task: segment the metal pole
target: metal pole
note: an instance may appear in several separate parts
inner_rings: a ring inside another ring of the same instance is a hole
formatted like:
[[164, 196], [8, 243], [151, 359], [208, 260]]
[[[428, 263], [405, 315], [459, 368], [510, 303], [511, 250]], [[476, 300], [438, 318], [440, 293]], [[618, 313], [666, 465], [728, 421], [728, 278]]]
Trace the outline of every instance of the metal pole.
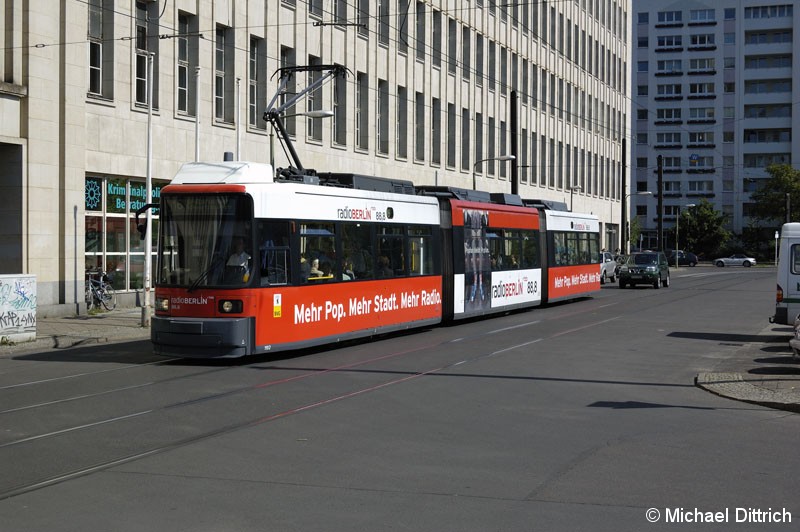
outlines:
[[236, 93], [235, 97], [236, 107], [236, 148], [235, 157], [236, 161], [240, 161], [241, 139], [241, 129], [240, 118], [241, 114], [240, 103], [240, 86], [241, 78], [237, 77], [236, 80]]
[[517, 165], [518, 151], [518, 115], [517, 111], [518, 103], [516, 91], [510, 91], [510, 129], [511, 153], [514, 157], [511, 162], [510, 177], [511, 181], [510, 194], [518, 194], [518, 169]]
[[[146, 158], [146, 200], [148, 204], [152, 203], [152, 109], [153, 87], [153, 71], [154, 53], [150, 52], [148, 56], [147, 93], [147, 135]], [[141, 322], [142, 327], [150, 327], [151, 318], [150, 307], [151, 274], [152, 258], [151, 254], [152, 226], [152, 210], [148, 209], [146, 215], [146, 229], [144, 243], [144, 302], [142, 307]]]
[[675, 260], [676, 264], [675, 265], [676, 272], [679, 268], [679, 255], [678, 251], [679, 247], [679, 236], [678, 238], [679, 231], [679, 227], [680, 209], [679, 207], [676, 218], [675, 239], [675, 248], [674, 252], [676, 257]]
[[195, 119], [195, 162], [199, 162], [200, 158], [200, 85], [200, 73], [201, 67], [196, 65], [195, 70]]
[[628, 197], [625, 191], [628, 190], [627, 178], [626, 167], [627, 169], [626, 139], [622, 138], [622, 157], [621, 155], [622, 162], [622, 190], [621, 213], [621, 219], [620, 230], [621, 236], [619, 248], [622, 253], [627, 253], [628, 243], [629, 238], [627, 224], [627, 218], [628, 214], [627, 209], [627, 199]]

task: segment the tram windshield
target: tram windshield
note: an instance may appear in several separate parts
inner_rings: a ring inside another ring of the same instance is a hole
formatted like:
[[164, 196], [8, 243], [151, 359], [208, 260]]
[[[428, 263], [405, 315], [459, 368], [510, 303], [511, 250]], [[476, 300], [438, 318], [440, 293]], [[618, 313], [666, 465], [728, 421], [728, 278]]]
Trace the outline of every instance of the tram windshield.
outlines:
[[161, 199], [159, 247], [156, 283], [162, 286], [176, 286], [187, 287], [191, 290], [204, 287], [238, 287], [247, 285], [252, 275], [253, 268], [252, 231], [252, 202], [249, 196], [238, 194], [208, 194], [186, 195], [163, 194]]

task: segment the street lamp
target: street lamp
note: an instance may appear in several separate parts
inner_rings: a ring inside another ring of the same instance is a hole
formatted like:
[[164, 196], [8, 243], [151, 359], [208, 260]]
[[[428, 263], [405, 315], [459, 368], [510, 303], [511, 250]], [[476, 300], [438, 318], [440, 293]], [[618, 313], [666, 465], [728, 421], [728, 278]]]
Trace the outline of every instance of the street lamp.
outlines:
[[477, 165], [483, 162], [494, 160], [503, 162], [508, 161], [512, 161], [516, 159], [515, 155], [506, 154], [501, 156], [491, 157], [487, 158], [476, 161], [473, 166], [473, 182], [472, 189], [476, 191], [476, 169]]
[[[679, 246], [678, 237], [679, 233], [679, 229], [680, 207], [678, 210], [676, 217], [675, 240], [675, 257], [676, 255], [675, 262], [676, 262], [675, 267], [676, 272], [679, 268], [679, 252], [678, 254]], [[697, 204], [688, 204], [683, 207], [688, 208], [695, 207]]]
[[652, 191], [640, 191], [626, 194], [622, 203], [622, 222], [623, 250], [624, 254], [629, 254], [629, 231], [627, 217], [627, 210], [626, 206], [628, 198], [635, 195], [641, 196], [652, 195]]
[[575, 185], [569, 187], [570, 193], [570, 212], [574, 211], [573, 210], [573, 193], [582, 190], [582, 187]]

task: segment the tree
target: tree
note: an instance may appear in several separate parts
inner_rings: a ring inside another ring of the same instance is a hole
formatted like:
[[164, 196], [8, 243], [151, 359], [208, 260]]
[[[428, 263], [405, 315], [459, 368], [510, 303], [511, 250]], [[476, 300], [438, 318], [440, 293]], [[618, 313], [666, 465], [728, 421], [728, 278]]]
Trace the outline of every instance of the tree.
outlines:
[[750, 199], [753, 204], [750, 212], [753, 217], [761, 222], [779, 225], [785, 221], [790, 219], [787, 215], [787, 193], [795, 212], [800, 212], [800, 171], [793, 168], [789, 165], [782, 165], [769, 165], [766, 170], [771, 177], [762, 181], [758, 189], [750, 194]]
[[707, 199], [702, 199], [697, 205], [685, 209], [681, 212], [679, 223], [680, 231], [679, 235], [681, 243], [685, 243], [685, 249], [700, 255], [711, 256], [716, 254], [727, 242], [731, 237], [731, 233], [724, 228], [726, 217], [723, 213], [714, 210], [713, 206]]
[[[640, 235], [642, 231], [642, 225], [637, 216], [635, 216], [628, 222], [629, 226], [629, 245], [630, 249], [635, 249], [638, 245]], [[622, 254], [626, 251], [622, 250]]]

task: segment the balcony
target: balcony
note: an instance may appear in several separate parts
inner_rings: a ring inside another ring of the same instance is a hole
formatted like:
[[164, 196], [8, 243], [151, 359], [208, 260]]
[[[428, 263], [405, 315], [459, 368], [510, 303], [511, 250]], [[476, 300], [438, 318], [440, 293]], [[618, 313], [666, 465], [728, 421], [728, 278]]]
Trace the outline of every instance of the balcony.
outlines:
[[716, 145], [715, 143], [689, 143], [688, 145], [687, 143], [687, 148], [692, 149], [713, 149], [717, 146]]
[[653, 145], [654, 149], [663, 150], [675, 150], [682, 149], [684, 145], [680, 144], [655, 144], [657, 145]]
[[708, 44], [710, 45], [696, 45], [690, 46], [686, 49], [689, 51], [712, 51], [717, 49], [717, 46], [712, 44]]
[[681, 46], [666, 46], [662, 47], [656, 47], [655, 50], [656, 53], [678, 52], [683, 52], [684, 48]]
[[694, 70], [690, 70], [687, 74], [691, 76], [708, 75], [713, 75], [717, 74], [717, 70], [715, 69], [698, 69]]
[[687, 124], [714, 124], [716, 123], [716, 119], [710, 118], [711, 119], [706, 118], [708, 119], [691, 119], [687, 120]]
[[654, 123], [656, 125], [679, 125], [683, 124], [683, 120], [677, 119], [663, 119], [659, 120], [655, 120]]
[[655, 95], [654, 100], [659, 101], [673, 101], [682, 100], [684, 96], [680, 95], [662, 95], [660, 96], [656, 96]]
[[716, 94], [690, 94], [687, 98], [687, 99], [692, 100], [701, 100], [716, 99]]

